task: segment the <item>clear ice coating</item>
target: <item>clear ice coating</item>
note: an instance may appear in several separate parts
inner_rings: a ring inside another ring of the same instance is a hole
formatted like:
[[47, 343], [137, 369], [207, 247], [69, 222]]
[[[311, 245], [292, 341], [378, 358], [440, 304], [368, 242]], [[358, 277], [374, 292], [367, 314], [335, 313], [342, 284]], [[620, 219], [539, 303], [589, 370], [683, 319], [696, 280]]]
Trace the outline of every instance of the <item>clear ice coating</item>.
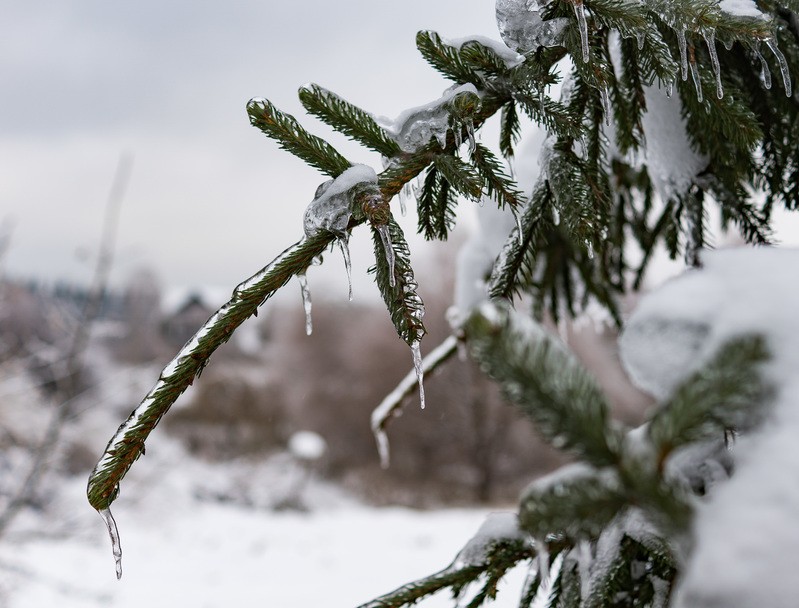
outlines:
[[338, 241], [344, 261], [348, 280], [348, 297], [351, 302], [353, 298], [352, 279], [352, 266], [350, 252], [348, 242], [349, 240], [345, 232], [345, 236], [340, 237]]
[[763, 85], [766, 89], [771, 89], [772, 81], [770, 69], [767, 62], [763, 56], [760, 52], [758, 44], [755, 50], [755, 55], [759, 58], [761, 65], [761, 78]]
[[324, 232], [330, 232], [340, 237], [345, 234], [351, 216], [352, 196], [356, 187], [365, 184], [372, 184], [377, 185], [377, 175], [373, 169], [365, 165], [353, 165], [334, 180], [329, 180], [318, 187], [313, 200], [305, 210], [304, 219], [304, 232], [307, 237], [312, 237]]
[[791, 98], [792, 92], [792, 88], [789, 70], [786, 59], [777, 46], [775, 40], [770, 38], [765, 40], [764, 41], [775, 56], [779, 64], [786, 96]]
[[569, 24], [569, 20], [563, 17], [544, 21], [540, 15], [540, 10], [549, 4], [548, 0], [496, 0], [496, 17], [500, 36], [506, 45], [517, 52], [523, 53], [543, 47], [550, 47], [560, 45], [563, 39], [564, 31]]
[[122, 552], [120, 539], [116, 522], [110, 510], [111, 509], [103, 509], [98, 511], [106, 526], [112, 545], [112, 550], [115, 561], [116, 572], [116, 576], [118, 580], [122, 578]]
[[421, 409], [425, 409], [425, 397], [423, 381], [424, 377], [420, 347], [421, 342], [418, 340], [411, 344], [414, 367], [417, 377], [419, 388], [419, 392]]
[[380, 225], [375, 227], [381, 239], [388, 267], [389, 279], [389, 285], [394, 288], [396, 284], [395, 275], [395, 257], [390, 235], [389, 229], [387, 225]]
[[304, 273], [300, 273], [296, 275], [300, 284], [304, 310], [305, 314], [305, 325], [306, 335], [311, 336], [313, 328], [312, 319], [312, 304], [311, 295], [306, 274]]
[[680, 60], [682, 81], [686, 81], [688, 77], [688, 68], [687, 45], [685, 30], [681, 28], [676, 31], [680, 53]]
[[573, 6], [578, 23], [581, 41], [581, 47], [583, 62], [588, 62], [590, 57], [589, 53], [588, 34], [587, 22], [585, 12], [585, 8], [582, 0], [577, 0]]
[[715, 36], [713, 30], [709, 30], [702, 33], [707, 45], [711, 61], [713, 71], [716, 79], [717, 96], [718, 100], [723, 98], [723, 87], [721, 79], [719, 60], [715, 40]]
[[448, 105], [456, 96], [462, 93], [471, 93], [479, 97], [478, 89], [472, 83], [450, 87], [440, 98], [428, 104], [412, 108], [407, 110], [394, 120], [383, 118], [379, 119], [380, 124], [394, 139], [403, 151], [409, 153], [414, 153], [426, 146], [430, 143], [431, 138], [435, 138], [441, 148], [445, 148], [449, 129], [449, 119], [450, 113]]

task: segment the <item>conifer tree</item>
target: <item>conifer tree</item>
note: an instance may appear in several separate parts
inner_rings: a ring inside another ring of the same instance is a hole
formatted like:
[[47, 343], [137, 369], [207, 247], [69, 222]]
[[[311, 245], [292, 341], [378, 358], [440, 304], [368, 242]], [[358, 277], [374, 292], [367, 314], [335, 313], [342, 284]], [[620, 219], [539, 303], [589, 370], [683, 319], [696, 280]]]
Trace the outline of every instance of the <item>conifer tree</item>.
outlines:
[[[703, 537], [694, 533], [699, 501], [732, 474], [735, 436], [757, 435], [779, 400], [780, 388], [768, 366], [786, 355], [756, 323], [721, 332], [709, 317], [700, 322], [651, 313], [636, 325], [622, 318], [619, 296], [639, 286], [658, 248], [698, 269], [705, 263], [711, 210], [753, 245], [769, 244], [774, 210], [799, 208], [799, 106], [791, 77], [799, 72], [799, 4], [794, 0], [548, 0], [496, 0], [501, 42], [480, 37], [452, 40], [425, 30], [415, 39], [421, 55], [451, 84], [442, 97], [388, 122], [314, 83], [299, 90], [305, 110], [385, 158], [381, 170], [355, 164], [266, 99], [255, 98], [246, 106], [251, 125], [329, 178], [318, 186], [304, 217], [304, 237], [235, 289], [229, 302], [215, 313], [163, 371], [157, 383], [113, 437], [89, 480], [88, 498], [117, 536], [109, 508], [152, 429], [239, 325], [294, 276], [304, 284], [304, 271], [330, 247], [339, 246], [348, 260], [348, 236], [364, 224], [374, 240], [374, 276], [398, 336], [412, 348], [416, 370], [376, 409], [372, 422], [384, 460], [389, 459], [385, 427], [425, 372], [445, 363], [460, 343], [552, 445], [572, 455], [575, 462], [531, 484], [520, 498], [518, 517], [492, 517], [446, 569], [366, 603], [365, 607], [404, 607], [445, 588], [471, 608], [491, 602], [506, 571], [521, 564], [529, 570], [519, 607], [793, 606], [796, 595], [741, 595], [731, 601], [709, 581], [707, 593], [680, 589]], [[466, 270], [485, 282], [486, 292], [461, 299], [451, 338], [421, 359], [424, 313], [405, 236], [394, 216], [409, 199], [416, 202], [419, 232], [427, 239], [447, 239], [464, 201], [482, 201], [515, 216], [499, 254], [485, 269], [474, 263]], [[624, 332], [629, 358], [650, 349], [650, 364], [631, 361], [631, 368], [659, 399], [646, 424], [633, 430], [611, 419], [607, 399], [589, 372], [540, 323], [545, 318], [557, 320], [581, 314], [589, 304], [603, 307]], [[519, 183], [511, 170], [524, 119], [547, 130], [535, 183]], [[699, 281], [711, 271], [728, 276], [748, 264], [737, 259], [695, 271]], [[476, 139], [482, 125], [495, 118], [501, 126], [497, 145]]]

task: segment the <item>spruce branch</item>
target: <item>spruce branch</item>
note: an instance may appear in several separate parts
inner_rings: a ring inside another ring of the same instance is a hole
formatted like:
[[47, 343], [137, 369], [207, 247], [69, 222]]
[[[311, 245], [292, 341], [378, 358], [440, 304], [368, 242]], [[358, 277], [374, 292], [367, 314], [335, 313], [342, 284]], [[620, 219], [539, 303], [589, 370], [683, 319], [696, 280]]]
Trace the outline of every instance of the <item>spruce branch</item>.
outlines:
[[450, 185], [454, 189], [459, 193], [475, 201], [479, 201], [483, 191], [483, 187], [480, 179], [471, 166], [465, 163], [456, 156], [448, 154], [440, 154], [435, 157], [435, 166], [439, 173]]
[[499, 541], [489, 550], [486, 561], [481, 564], [459, 567], [453, 564], [437, 573], [414, 582], [404, 585], [389, 593], [359, 606], [359, 608], [399, 608], [414, 604], [423, 598], [447, 588], [461, 589], [487, 572], [490, 578], [493, 573], [504, 573], [517, 564], [535, 557], [534, 549], [527, 543], [519, 541]]
[[324, 173], [334, 178], [350, 167], [351, 163], [324, 140], [307, 132], [294, 117], [279, 110], [268, 100], [261, 98], [256, 98], [247, 103], [247, 111], [251, 124], [261, 130], [264, 134], [277, 141], [280, 147], [288, 151]]
[[500, 151], [506, 159], [511, 159], [514, 155], [514, 148], [518, 142], [521, 135], [521, 126], [515, 103], [511, 101], [502, 106], [500, 125], [500, 136], [499, 143]]
[[[376, 264], [369, 270], [376, 275], [377, 285], [391, 316], [392, 322], [400, 338], [410, 346], [418, 344], [426, 332], [422, 319], [424, 314], [424, 305], [417, 292], [418, 288], [410, 261], [410, 252], [402, 230], [391, 216], [387, 225], [394, 256], [394, 267], [390, 268], [386, 255], [385, 243], [376, 228], [372, 232]], [[393, 281], [391, 272], [393, 269]]]
[[574, 464], [565, 466], [551, 474], [534, 482], [523, 492], [520, 503], [519, 518], [520, 526], [535, 538], [543, 538], [550, 534], [562, 535], [574, 542], [595, 539], [629, 502], [626, 491], [616, 471], [610, 468], [598, 469], [581, 464]]
[[485, 304], [473, 313], [464, 326], [472, 354], [483, 370], [498, 383], [507, 397], [532, 419], [538, 432], [555, 447], [578, 454], [599, 467], [617, 463], [621, 437], [609, 425], [607, 403], [594, 378], [562, 347], [531, 319], [514, 312], [502, 305]]
[[501, 207], [507, 205], [517, 210], [524, 201], [524, 197], [514, 180], [506, 174], [501, 163], [487, 147], [477, 143], [471, 153], [470, 158], [473, 165], [483, 180], [486, 194], [493, 197]]
[[483, 85], [483, 80], [476, 71], [465, 64], [460, 55], [459, 50], [443, 42], [441, 38], [436, 32], [428, 31], [418, 31], [416, 38], [416, 44], [419, 51], [427, 62], [435, 69], [445, 77], [460, 84], [467, 83], [475, 84], [480, 89]]
[[112, 437], [89, 479], [87, 493], [90, 504], [97, 510], [107, 509], [117, 496], [120, 482], [132, 465], [143, 453], [146, 439], [163, 416], [200, 373], [215, 350], [228, 339], [244, 320], [256, 313], [259, 306], [294, 276], [305, 271], [315, 257], [323, 253], [333, 238], [329, 234], [303, 240], [288, 248], [262, 270], [236, 287], [229, 302], [213, 314], [165, 368], [155, 385]]
[[762, 418], [772, 390], [761, 377], [760, 368], [769, 356], [765, 342], [761, 336], [746, 335], [731, 340], [722, 346], [714, 357], [680, 386], [672, 397], [651, 420], [648, 435], [658, 455], [660, 463], [672, 452], [683, 445], [721, 436], [728, 430], [747, 430], [757, 425]]
[[300, 89], [299, 97], [303, 105], [309, 113], [319, 118], [340, 132], [389, 158], [393, 157], [401, 152], [398, 144], [375, 120], [372, 115], [357, 107], [328, 90], [316, 84], [309, 84]]
[[549, 213], [547, 204], [550, 194], [547, 182], [539, 183], [531, 200], [525, 208], [520, 219], [521, 234], [517, 226], [513, 229], [494, 265], [488, 284], [488, 294], [493, 299], [512, 299], [520, 290], [522, 285], [530, 282], [537, 253], [536, 245], [544, 224], [547, 220], [546, 214]]

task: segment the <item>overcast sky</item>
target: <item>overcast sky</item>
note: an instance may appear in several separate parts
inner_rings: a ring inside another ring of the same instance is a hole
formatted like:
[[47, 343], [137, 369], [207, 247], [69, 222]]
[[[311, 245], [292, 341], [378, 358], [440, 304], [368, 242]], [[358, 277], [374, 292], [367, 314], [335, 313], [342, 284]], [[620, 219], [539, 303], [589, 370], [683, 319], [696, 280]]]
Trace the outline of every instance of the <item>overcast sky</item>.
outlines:
[[[233, 287], [301, 236], [301, 215], [323, 176], [278, 147], [250, 125], [244, 107], [250, 97], [263, 96], [299, 118], [311, 130], [330, 139], [350, 160], [378, 166], [380, 160], [306, 116], [295, 95], [302, 83], [318, 82], [371, 112], [392, 117], [409, 107], [437, 98], [448, 83], [424, 63], [414, 45], [417, 30], [431, 28], [448, 37], [481, 34], [497, 38], [492, 0], [405, 0], [397, 2], [354, 0], [290, 2], [259, 0], [212, 2], [139, 0], [125, 3], [94, 0], [17, 2], [2, 0], [0, 59], [0, 221], [14, 226], [13, 240], [2, 267], [10, 276], [87, 281], [91, 270], [86, 255], [97, 248], [105, 204], [120, 154], [134, 155], [132, 179], [122, 208], [115, 278], [120, 283], [138, 266], [153, 266], [166, 285], [210, 284]], [[362, 229], [353, 240], [370, 240]]]

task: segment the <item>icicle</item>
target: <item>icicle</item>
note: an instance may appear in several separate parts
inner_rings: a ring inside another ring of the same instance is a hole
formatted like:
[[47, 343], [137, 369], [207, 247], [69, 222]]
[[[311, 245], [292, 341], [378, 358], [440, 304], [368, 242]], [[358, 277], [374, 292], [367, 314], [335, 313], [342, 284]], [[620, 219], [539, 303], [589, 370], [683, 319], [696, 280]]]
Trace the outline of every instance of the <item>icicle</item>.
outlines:
[[640, 31], [636, 33], [636, 35], [637, 47], [639, 51], [643, 49], [645, 41], [645, 32], [641, 31]]
[[771, 90], [772, 82], [770, 69], [767, 62], [763, 56], [760, 52], [759, 43], [755, 49], [755, 55], [759, 58], [761, 65], [761, 79], [765, 88]]
[[338, 241], [345, 264], [348, 281], [348, 295], [349, 301], [353, 301], [352, 276], [352, 267], [349, 247], [348, 244], [348, 235], [339, 238]]
[[387, 224], [375, 227], [381, 238], [384, 248], [389, 275], [389, 283], [391, 287], [395, 287], [395, 258], [389, 231]]
[[674, 82], [675, 81], [671, 80], [666, 83], [666, 94], [667, 98], [671, 98], [673, 96], [674, 88]]
[[536, 561], [542, 587], [548, 584], [550, 564], [549, 562], [550, 556], [548, 548], [544, 539], [535, 539], [534, 542], [537, 552]]
[[110, 509], [97, 510], [106, 525], [112, 544], [112, 550], [115, 561], [116, 571], [116, 576], [118, 580], [122, 578], [122, 552], [120, 539], [116, 522], [115, 521]]
[[300, 284], [304, 310], [305, 314], [305, 325], [306, 335], [311, 336], [313, 328], [312, 319], [312, 306], [311, 295], [306, 274], [300, 272], [297, 276]]
[[454, 137], [456, 149], [460, 148], [463, 142], [462, 135], [462, 131], [463, 125], [459, 122], [456, 121], [453, 125], [452, 129]]
[[781, 51], [777, 47], [776, 42], [772, 39], [767, 39], [764, 41], [766, 44], [775, 56], [779, 64], [783, 81], [785, 92], [787, 97], [791, 97], [792, 93], [792, 87], [790, 77], [789, 69], [785, 58]]
[[420, 341], [418, 340], [411, 344], [414, 367], [416, 372], [419, 388], [419, 392], [421, 407], [421, 409], [425, 409], [425, 396], [423, 383], [424, 375], [422, 364], [422, 359], [420, 349]]
[[555, 206], [553, 206], [552, 211], [552, 215], [553, 223], [555, 226], [559, 226], [561, 221], [561, 217], [559, 209]]
[[611, 121], [611, 105], [610, 100], [609, 91], [607, 87], [603, 87], [600, 91], [601, 95], [601, 101], [603, 109], [605, 120], [605, 125], [610, 127]]
[[467, 135], [469, 144], [469, 148], [470, 152], [474, 152], [476, 148], [476, 139], [474, 125], [473, 120], [470, 118], [466, 120], [465, 125], [467, 131]]
[[688, 77], [688, 69], [687, 46], [685, 31], [684, 29], [677, 30], [677, 35], [680, 53], [681, 71], [682, 80], [686, 81]]
[[586, 601], [589, 595], [590, 589], [590, 578], [591, 566], [593, 559], [592, 551], [590, 542], [586, 540], [580, 540], [576, 548], [576, 554], [578, 561], [581, 589], [581, 600]]
[[545, 113], [545, 93], [543, 85], [539, 90], [539, 95], [540, 111], [542, 115]]
[[723, 87], [721, 79], [719, 60], [715, 40], [714, 32], [711, 30], [709, 31], [704, 31], [703, 36], [706, 42], [710, 56], [713, 71], [716, 79], [717, 96], [718, 100], [723, 98]]
[[731, 51], [733, 47], [734, 41], [731, 39], [726, 39], [728, 40], [723, 40], [723, 43], [727, 51]]
[[381, 468], [388, 469], [390, 465], [390, 447], [388, 437], [385, 431], [381, 429], [378, 429], [373, 431], [377, 446], [381, 467]]
[[446, 128], [443, 130], [439, 130], [434, 132], [433, 134], [441, 148], [444, 149], [446, 148], [447, 132]]
[[589, 52], [588, 35], [588, 31], [584, 5], [582, 0], [575, 0], [574, 9], [577, 19], [580, 33], [583, 62], [588, 62], [590, 57]]
[[517, 231], [517, 242], [521, 245], [523, 237], [521, 219], [519, 215], [515, 209], [512, 209], [512, 213], [514, 217], [516, 225]]
[[413, 194], [412, 190], [412, 186], [410, 182], [406, 182], [403, 186], [399, 196], [400, 208], [400, 212], [403, 217], [405, 217], [407, 212], [406, 206], [406, 202]]
[[699, 103], [703, 103], [703, 95], [701, 81], [694, 55], [694, 50], [691, 46], [691, 59], [689, 63], [692, 79], [694, 83]]

